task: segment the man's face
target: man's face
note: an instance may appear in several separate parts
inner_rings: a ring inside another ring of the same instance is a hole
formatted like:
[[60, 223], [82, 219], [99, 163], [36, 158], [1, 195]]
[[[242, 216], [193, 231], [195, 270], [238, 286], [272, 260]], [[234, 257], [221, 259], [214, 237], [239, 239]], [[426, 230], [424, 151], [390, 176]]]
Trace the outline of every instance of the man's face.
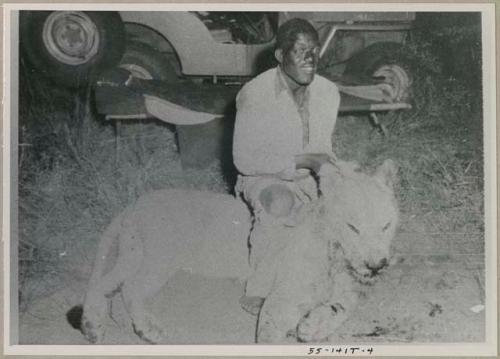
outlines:
[[279, 50], [276, 56], [281, 65], [282, 69], [290, 81], [287, 81], [291, 87], [292, 90], [302, 86], [308, 86], [313, 80], [319, 59], [319, 43], [313, 39], [312, 35], [299, 33], [293, 47], [286, 53]]

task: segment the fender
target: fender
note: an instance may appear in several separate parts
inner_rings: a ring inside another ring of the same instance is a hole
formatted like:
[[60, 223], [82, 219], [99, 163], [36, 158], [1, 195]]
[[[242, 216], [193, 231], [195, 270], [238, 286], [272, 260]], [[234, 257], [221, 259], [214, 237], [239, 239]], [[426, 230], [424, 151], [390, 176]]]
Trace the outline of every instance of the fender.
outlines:
[[256, 74], [258, 61], [255, 60], [262, 52], [273, 46], [274, 41], [264, 44], [253, 45], [241, 44], [226, 44], [215, 41], [211, 35], [208, 29], [198, 17], [192, 13], [186, 12], [172, 11], [168, 12], [120, 12], [123, 22], [139, 24], [150, 28], [159, 33], [169, 41], [177, 53], [180, 60], [183, 74], [187, 75], [208, 76], [251, 76]]

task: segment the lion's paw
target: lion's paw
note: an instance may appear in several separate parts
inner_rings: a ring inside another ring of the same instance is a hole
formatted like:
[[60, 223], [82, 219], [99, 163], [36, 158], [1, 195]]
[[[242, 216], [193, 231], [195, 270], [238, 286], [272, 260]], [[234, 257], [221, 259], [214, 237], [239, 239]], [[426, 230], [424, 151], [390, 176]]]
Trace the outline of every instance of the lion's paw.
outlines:
[[312, 310], [300, 320], [297, 329], [297, 337], [300, 342], [320, 342], [326, 340], [342, 323], [346, 318], [345, 310], [342, 305], [337, 303], [334, 305], [320, 305]]
[[104, 326], [91, 320], [84, 316], [82, 319], [81, 329], [87, 340], [94, 344], [103, 342], [104, 336]]

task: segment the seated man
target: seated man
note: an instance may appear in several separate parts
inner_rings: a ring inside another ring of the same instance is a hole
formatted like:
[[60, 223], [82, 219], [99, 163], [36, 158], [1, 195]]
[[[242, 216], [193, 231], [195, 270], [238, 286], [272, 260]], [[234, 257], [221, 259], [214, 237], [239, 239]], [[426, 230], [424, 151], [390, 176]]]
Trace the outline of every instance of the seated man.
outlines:
[[261, 74], [244, 86], [238, 94], [236, 102], [237, 111], [233, 147], [234, 162], [240, 173], [235, 191], [251, 206], [254, 217], [254, 224], [250, 238], [250, 263], [255, 271], [247, 282], [245, 295], [242, 299], [242, 306], [250, 312], [257, 313], [264, 299], [269, 293], [274, 277], [274, 254], [280, 249], [279, 228], [294, 226], [300, 219], [301, 207], [317, 198], [317, 185], [307, 168], [313, 170], [325, 161], [334, 159], [331, 140], [336, 121], [340, 98], [336, 85], [315, 73], [319, 59], [319, 42], [318, 33], [310, 23], [302, 19], [292, 19], [283, 24], [278, 31], [275, 52], [278, 66]]

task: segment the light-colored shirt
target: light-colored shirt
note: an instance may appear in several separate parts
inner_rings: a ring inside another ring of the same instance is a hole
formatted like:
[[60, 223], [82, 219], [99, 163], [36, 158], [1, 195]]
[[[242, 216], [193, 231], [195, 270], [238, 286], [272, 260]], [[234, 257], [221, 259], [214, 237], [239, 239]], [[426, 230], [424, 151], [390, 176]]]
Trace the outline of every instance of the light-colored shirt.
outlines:
[[[297, 109], [302, 121], [303, 143], [303, 147], [307, 146], [309, 142], [309, 103], [310, 91], [308, 85], [303, 92], [300, 97], [300, 103], [295, 98], [294, 102], [297, 107]], [[279, 66], [276, 68], [277, 80], [276, 94], [282, 91], [287, 91], [293, 100], [293, 94], [290, 89], [285, 79], [285, 75]]]
[[282, 172], [291, 175], [295, 173], [294, 155], [309, 153], [323, 153], [332, 154], [332, 134], [335, 126], [340, 100], [340, 96], [336, 85], [323, 77], [316, 75], [313, 81], [306, 90], [306, 97], [301, 109], [295, 102], [289, 89], [278, 67], [266, 71], [247, 83], [240, 91], [237, 96], [236, 105], [237, 110], [233, 143], [233, 159], [236, 167], [243, 175], [252, 176], [275, 174]]

